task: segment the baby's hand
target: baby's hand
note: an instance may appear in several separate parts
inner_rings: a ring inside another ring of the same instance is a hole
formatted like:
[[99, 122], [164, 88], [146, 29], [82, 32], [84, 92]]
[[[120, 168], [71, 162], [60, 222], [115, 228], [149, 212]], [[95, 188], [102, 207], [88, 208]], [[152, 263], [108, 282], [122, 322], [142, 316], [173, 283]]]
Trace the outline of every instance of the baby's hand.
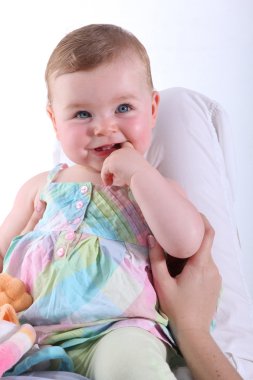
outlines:
[[125, 142], [120, 149], [111, 153], [105, 160], [101, 172], [101, 176], [102, 180], [105, 185], [109, 185], [121, 186], [130, 185], [131, 179], [134, 173], [144, 170], [150, 166], [149, 164], [139, 152], [134, 149], [133, 145], [129, 142]]

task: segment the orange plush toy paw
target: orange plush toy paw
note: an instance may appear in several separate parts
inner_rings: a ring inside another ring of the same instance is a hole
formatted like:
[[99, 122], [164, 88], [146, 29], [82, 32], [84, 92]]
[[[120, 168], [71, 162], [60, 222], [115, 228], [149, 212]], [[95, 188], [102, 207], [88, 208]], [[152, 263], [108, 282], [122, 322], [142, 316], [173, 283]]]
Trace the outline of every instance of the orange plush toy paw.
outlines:
[[19, 312], [24, 310], [32, 304], [33, 300], [30, 294], [26, 290], [24, 283], [20, 280], [11, 276], [6, 273], [0, 273], [0, 306], [5, 305], [3, 304], [8, 304], [12, 305], [16, 312]]

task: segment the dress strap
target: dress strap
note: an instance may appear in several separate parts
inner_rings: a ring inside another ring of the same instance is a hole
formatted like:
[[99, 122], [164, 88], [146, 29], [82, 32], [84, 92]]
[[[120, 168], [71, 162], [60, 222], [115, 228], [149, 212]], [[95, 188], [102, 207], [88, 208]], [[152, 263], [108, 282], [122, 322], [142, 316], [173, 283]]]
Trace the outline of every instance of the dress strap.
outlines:
[[47, 178], [47, 184], [48, 184], [54, 181], [54, 180], [57, 176], [60, 171], [69, 167], [68, 166], [66, 163], [59, 163], [61, 164], [57, 164], [53, 169], [49, 171]]

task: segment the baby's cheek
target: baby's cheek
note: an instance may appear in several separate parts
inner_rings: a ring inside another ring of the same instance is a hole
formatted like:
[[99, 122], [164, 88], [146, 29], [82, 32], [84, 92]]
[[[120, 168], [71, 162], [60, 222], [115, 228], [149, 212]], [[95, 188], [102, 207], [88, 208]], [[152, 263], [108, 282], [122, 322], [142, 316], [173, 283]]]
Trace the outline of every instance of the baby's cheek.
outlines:
[[123, 132], [126, 138], [129, 142], [133, 144], [134, 147], [139, 153], [144, 154], [147, 150], [149, 147], [151, 142], [152, 130], [149, 119], [145, 117], [146, 118], [137, 118], [130, 123], [124, 130]]
[[141, 135], [138, 139], [133, 142], [133, 145], [136, 150], [143, 155], [148, 149], [151, 143], [151, 135], [145, 134], [143, 135]]

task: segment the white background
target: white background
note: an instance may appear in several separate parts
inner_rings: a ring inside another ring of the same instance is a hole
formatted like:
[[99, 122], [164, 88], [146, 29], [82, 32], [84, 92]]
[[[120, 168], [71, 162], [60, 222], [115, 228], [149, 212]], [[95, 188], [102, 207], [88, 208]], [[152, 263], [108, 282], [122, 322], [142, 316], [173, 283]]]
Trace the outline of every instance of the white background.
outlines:
[[221, 103], [229, 115], [234, 138], [237, 169], [236, 210], [246, 276], [253, 296], [253, 231], [252, 227], [253, 207], [253, 23], [253, 0], [82, 0], [0, 0], [0, 108], [0, 170], [1, 175], [0, 206], [0, 220], [1, 222], [11, 206], [17, 190], [24, 181], [38, 172], [50, 169], [52, 165], [52, 153], [54, 142], [54, 133], [45, 111], [46, 95], [44, 80], [44, 70], [51, 51], [63, 36], [71, 30], [89, 23], [112, 23], [117, 24], [133, 32], [145, 44], [151, 59], [154, 83], [158, 90], [175, 86], [187, 87], [205, 94]]

